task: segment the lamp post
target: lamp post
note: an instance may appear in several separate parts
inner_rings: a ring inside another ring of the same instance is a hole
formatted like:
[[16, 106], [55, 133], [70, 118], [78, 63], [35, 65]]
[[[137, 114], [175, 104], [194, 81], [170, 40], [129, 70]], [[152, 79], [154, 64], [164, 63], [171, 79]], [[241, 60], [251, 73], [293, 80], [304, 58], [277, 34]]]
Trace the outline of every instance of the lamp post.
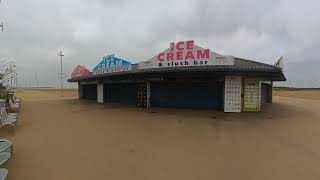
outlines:
[[60, 55], [60, 74], [59, 72], [60, 76], [61, 80], [60, 78], [61, 82], [60, 81], [61, 85], [60, 83], [61, 87], [61, 97], [63, 97], [63, 79], [62, 64], [62, 57], [65, 55], [60, 51], [58, 54], [59, 57]]
[[[4, 28], [4, 25], [2, 21], [0, 24], [1, 31], [3, 32]], [[0, 1], [0, 6], [1, 4], [1, 0]]]
[[16, 72], [15, 77], [15, 87], [18, 88], [18, 74]]
[[35, 76], [36, 74], [36, 87], [39, 88], [39, 83], [38, 76], [38, 72], [36, 72]]
[[0, 24], [1, 31], [3, 32], [4, 28], [4, 25], [2, 21]]

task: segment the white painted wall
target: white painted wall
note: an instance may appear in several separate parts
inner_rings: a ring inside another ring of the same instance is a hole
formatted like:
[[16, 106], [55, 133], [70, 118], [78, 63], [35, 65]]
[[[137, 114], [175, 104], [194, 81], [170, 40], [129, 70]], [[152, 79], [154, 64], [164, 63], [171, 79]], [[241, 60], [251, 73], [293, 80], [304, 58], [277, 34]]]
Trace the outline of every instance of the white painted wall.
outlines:
[[97, 102], [102, 103], [104, 102], [104, 93], [103, 95], [104, 91], [103, 88], [103, 84], [99, 84], [101, 83], [97, 84]]

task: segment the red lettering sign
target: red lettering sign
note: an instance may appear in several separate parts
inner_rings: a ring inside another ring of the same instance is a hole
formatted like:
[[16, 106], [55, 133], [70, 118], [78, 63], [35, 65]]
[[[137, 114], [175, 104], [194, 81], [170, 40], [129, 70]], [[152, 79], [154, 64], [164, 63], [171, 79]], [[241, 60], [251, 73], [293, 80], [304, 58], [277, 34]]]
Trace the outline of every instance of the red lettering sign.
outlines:
[[178, 60], [182, 60], [183, 58], [183, 52], [181, 51], [179, 52], [177, 52], [176, 55], [176, 59]]
[[209, 59], [210, 57], [210, 50], [208, 49], [199, 49], [195, 50], [194, 47], [194, 41], [192, 40], [188, 41], [182, 41], [175, 43], [170, 43], [170, 45], [169, 52], [164, 52], [157, 55], [157, 57], [158, 61], [162, 62], [166, 60], [166, 61], [185, 60], [192, 60], [205, 59]]
[[193, 40], [191, 41], [187, 41], [186, 44], [186, 49], [189, 50], [193, 50], [194, 46], [194, 41]]
[[195, 59], [195, 58], [192, 51], [188, 51], [185, 58], [186, 60], [191, 59]]
[[172, 60], [173, 62], [174, 58], [174, 53], [167, 53], [167, 61], [168, 61]]
[[209, 49], [205, 49], [207, 50], [197, 50], [197, 59], [208, 59], [209, 57], [209, 51], [210, 53]]
[[173, 43], [170, 43], [170, 47], [171, 51], [174, 51], [175, 43], [171, 42]]
[[184, 47], [181, 45], [184, 45], [184, 42], [181, 41], [181, 42], [176, 43], [176, 48], [179, 52], [180, 51], [184, 50]]
[[158, 61], [164, 61], [164, 53], [160, 53], [160, 55], [159, 53], [157, 57]]

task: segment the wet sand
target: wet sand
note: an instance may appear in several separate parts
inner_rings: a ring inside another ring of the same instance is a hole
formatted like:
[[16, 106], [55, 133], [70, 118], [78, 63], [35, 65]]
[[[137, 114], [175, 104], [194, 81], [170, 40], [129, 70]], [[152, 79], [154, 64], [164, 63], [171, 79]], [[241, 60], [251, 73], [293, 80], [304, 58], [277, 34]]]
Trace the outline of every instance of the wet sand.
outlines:
[[[16, 153], [6, 166], [9, 171], [8, 180], [51, 180], [92, 179], [99, 180], [105, 179], [162, 180], [179, 179], [190, 180], [199, 179], [203, 180], [222, 179], [226, 180], [233, 179], [247, 180], [256, 179], [262, 180], [277, 179], [320, 179], [320, 130], [320, 99], [313, 99], [300, 97], [295, 99], [294, 94], [289, 97], [275, 96], [273, 104], [269, 104], [263, 112], [257, 113], [243, 113], [239, 114], [210, 111], [196, 111], [165, 109], [140, 110], [134, 107], [103, 104], [82, 100], [77, 100], [71, 93], [63, 98], [59, 97], [59, 91], [35, 90], [26, 90], [17, 92], [23, 98], [22, 107], [19, 117], [19, 123], [15, 133], [2, 133], [2, 137], [6, 137], [13, 140]], [[315, 95], [320, 98], [320, 91]]]

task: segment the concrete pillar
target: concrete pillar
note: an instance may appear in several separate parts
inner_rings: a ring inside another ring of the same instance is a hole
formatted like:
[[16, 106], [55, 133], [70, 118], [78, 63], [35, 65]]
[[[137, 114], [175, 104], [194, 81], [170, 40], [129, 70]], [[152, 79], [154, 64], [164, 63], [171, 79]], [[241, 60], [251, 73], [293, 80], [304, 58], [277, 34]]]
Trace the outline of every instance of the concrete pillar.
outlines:
[[272, 103], [273, 95], [273, 83], [271, 80], [271, 83], [269, 87], [268, 88], [268, 96], [267, 101], [268, 103]]
[[97, 102], [102, 103], [104, 102], [104, 89], [103, 88], [104, 84], [98, 83], [97, 86]]
[[151, 103], [150, 99], [151, 101], [151, 92], [150, 94], [151, 90], [150, 82], [147, 82], [147, 108], [150, 108], [151, 106], [150, 101]]
[[79, 99], [82, 99], [83, 97], [83, 87], [79, 82], [78, 85], [78, 95]]

